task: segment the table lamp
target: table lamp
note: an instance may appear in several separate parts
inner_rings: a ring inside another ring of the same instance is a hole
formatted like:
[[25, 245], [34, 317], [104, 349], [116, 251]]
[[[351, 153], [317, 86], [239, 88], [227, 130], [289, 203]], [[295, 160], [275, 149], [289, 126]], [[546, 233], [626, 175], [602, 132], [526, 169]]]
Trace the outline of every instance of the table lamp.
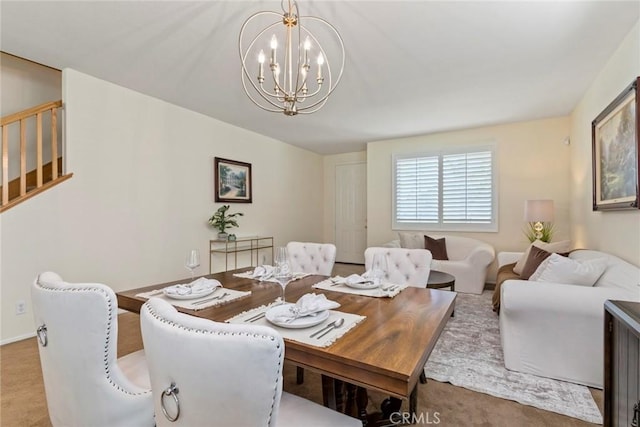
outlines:
[[554, 204], [553, 200], [525, 200], [524, 218], [529, 224], [529, 231], [527, 235], [531, 241], [536, 240], [541, 240], [547, 242], [551, 240], [553, 228], [552, 222], [554, 219]]

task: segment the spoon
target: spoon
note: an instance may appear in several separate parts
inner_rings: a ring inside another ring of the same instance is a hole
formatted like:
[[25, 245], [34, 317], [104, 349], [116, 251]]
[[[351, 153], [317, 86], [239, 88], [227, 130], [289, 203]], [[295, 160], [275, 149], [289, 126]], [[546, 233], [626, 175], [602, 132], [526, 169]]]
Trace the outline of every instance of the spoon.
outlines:
[[333, 322], [327, 330], [317, 337], [317, 339], [320, 339], [321, 338], [330, 332], [331, 330], [340, 328], [344, 323], [344, 318], [341, 318]]
[[317, 331], [310, 335], [310, 338], [312, 338], [329, 328], [333, 327], [339, 319], [336, 320], [328, 324], [321, 328]]

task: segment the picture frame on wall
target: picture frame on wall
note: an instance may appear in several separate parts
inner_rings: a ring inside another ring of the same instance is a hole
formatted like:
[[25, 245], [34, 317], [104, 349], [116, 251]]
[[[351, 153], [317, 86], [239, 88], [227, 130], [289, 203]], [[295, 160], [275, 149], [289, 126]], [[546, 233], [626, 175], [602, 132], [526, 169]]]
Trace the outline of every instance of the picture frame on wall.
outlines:
[[593, 180], [593, 211], [632, 209], [639, 209], [640, 181], [639, 177], [640, 161], [638, 155], [640, 149], [639, 145], [640, 123], [640, 104], [637, 94], [640, 77], [638, 77], [592, 121], [592, 158]]
[[234, 203], [252, 203], [252, 175], [251, 164], [243, 162], [216, 157], [214, 157], [214, 176], [215, 202]]

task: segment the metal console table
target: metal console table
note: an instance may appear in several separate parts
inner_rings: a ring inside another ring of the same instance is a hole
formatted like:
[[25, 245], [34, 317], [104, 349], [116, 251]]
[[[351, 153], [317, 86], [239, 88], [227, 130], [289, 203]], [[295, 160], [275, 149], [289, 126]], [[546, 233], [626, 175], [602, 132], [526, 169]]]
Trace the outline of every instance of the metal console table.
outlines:
[[249, 252], [250, 256], [250, 262], [251, 266], [256, 266], [259, 262], [259, 254], [261, 250], [271, 249], [271, 258], [273, 258], [273, 237], [268, 237], [250, 236], [248, 237], [240, 237], [235, 240], [210, 240], [209, 267], [209, 273], [213, 273], [213, 262], [214, 254], [224, 254], [225, 258], [225, 271], [229, 271], [230, 255], [233, 255], [233, 269], [238, 269], [238, 253]]

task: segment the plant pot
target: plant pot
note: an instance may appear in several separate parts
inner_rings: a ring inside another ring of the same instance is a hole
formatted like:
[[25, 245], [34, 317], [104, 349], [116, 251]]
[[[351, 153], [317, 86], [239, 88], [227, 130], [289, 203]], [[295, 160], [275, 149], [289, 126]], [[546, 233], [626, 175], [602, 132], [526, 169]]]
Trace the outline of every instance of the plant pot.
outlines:
[[227, 240], [228, 236], [228, 233], [224, 232], [219, 232], [218, 234], [218, 238], [221, 240]]

